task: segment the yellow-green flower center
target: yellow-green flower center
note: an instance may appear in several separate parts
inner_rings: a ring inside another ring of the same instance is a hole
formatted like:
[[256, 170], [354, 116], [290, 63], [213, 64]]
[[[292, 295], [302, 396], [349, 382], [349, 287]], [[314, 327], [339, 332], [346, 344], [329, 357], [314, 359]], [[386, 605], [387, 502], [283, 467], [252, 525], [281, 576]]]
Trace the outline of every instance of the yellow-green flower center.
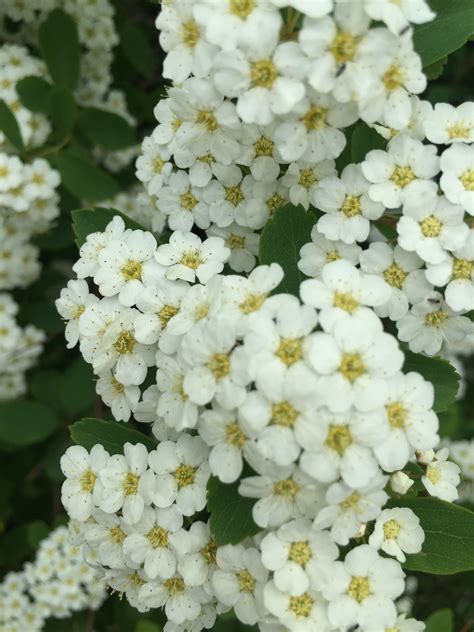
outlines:
[[130, 471], [125, 475], [125, 477], [122, 484], [124, 493], [127, 496], [132, 495], [136, 493], [138, 489], [140, 478], [138, 475]]
[[229, 374], [231, 366], [229, 356], [225, 354], [217, 353], [212, 356], [212, 357], [207, 365], [208, 369], [209, 369], [216, 379], [221, 379], [225, 377]]
[[166, 327], [170, 319], [176, 315], [179, 311], [177, 307], [170, 305], [164, 305], [158, 313], [158, 317], [160, 321], [162, 328]]
[[351, 195], [346, 195], [345, 199], [341, 208], [341, 212], [348, 218], [354, 217], [360, 215], [362, 211], [361, 210], [361, 202], [359, 196]]
[[348, 33], [340, 31], [333, 40], [331, 45], [330, 50], [334, 58], [338, 63], [343, 64], [353, 60], [356, 52], [357, 45], [357, 41], [355, 37]]
[[126, 281], [139, 280], [141, 277], [143, 266], [141, 262], [133, 260], [127, 260], [125, 264], [121, 267], [121, 273], [123, 277]]
[[218, 128], [218, 123], [216, 118], [213, 112], [209, 110], [202, 110], [198, 112], [197, 119], [197, 123], [210, 132], [215, 132]]
[[401, 526], [399, 522], [394, 519], [391, 519], [384, 523], [383, 527], [384, 539], [393, 539], [397, 538], [401, 530]]
[[389, 425], [393, 428], [400, 428], [404, 427], [408, 414], [404, 406], [399, 402], [393, 402], [385, 407], [388, 421]]
[[460, 180], [465, 190], [470, 191], [474, 191], [474, 169], [472, 169], [465, 172], [460, 176]]
[[339, 292], [335, 292], [333, 299], [333, 306], [343, 310], [351, 314], [356, 310], [359, 304], [357, 300], [349, 293]]
[[303, 358], [303, 344], [302, 339], [281, 338], [280, 342], [275, 354], [288, 368]]
[[349, 427], [346, 425], [339, 425], [335, 424], [329, 426], [328, 432], [325, 443], [329, 448], [335, 451], [340, 455], [343, 455], [346, 450], [352, 442], [352, 436]]
[[470, 133], [471, 129], [471, 126], [467, 125], [463, 122], [458, 122], [458, 123], [448, 126], [447, 131], [448, 135], [450, 139], [465, 139], [469, 138]]
[[324, 128], [326, 125], [326, 121], [328, 110], [329, 109], [314, 105], [309, 108], [309, 109], [305, 114], [302, 119], [303, 123], [307, 129], [307, 130], [311, 131]]
[[311, 548], [308, 541], [296, 541], [291, 544], [289, 554], [289, 559], [299, 565], [302, 566], [306, 565], [311, 559], [313, 555]]
[[281, 401], [283, 402], [274, 403], [272, 406], [272, 421], [277, 425], [285, 427], [293, 428], [295, 425], [299, 414], [297, 410], [287, 401]]
[[382, 80], [385, 87], [388, 92], [393, 91], [397, 89], [403, 85], [404, 79], [404, 74], [401, 68], [397, 64], [392, 64], [387, 70], [384, 74]]
[[353, 382], [366, 372], [366, 368], [361, 356], [359, 353], [355, 352], [356, 353], [347, 353], [343, 354], [339, 368], [339, 372], [351, 382]]
[[289, 604], [288, 608], [296, 617], [301, 618], [305, 618], [309, 617], [314, 604], [314, 600], [308, 593], [304, 593], [299, 596], [290, 596]]
[[288, 479], [278, 481], [274, 485], [274, 493], [279, 496], [292, 500], [296, 495], [300, 489], [300, 485], [292, 479], [288, 477]]
[[470, 280], [474, 270], [474, 261], [469, 261], [469, 260], [453, 258], [452, 265], [452, 273], [453, 279], [457, 279]]
[[80, 481], [81, 485], [81, 490], [85, 493], [90, 493], [93, 491], [97, 477], [95, 473], [92, 470], [88, 469], [82, 473]]
[[239, 235], [232, 233], [230, 234], [229, 234], [226, 240], [226, 245], [232, 250], [239, 249], [243, 249], [245, 245], [245, 236]]
[[180, 263], [185, 266], [194, 270], [196, 270], [204, 261], [201, 254], [198, 250], [189, 250], [184, 252], [180, 260]]
[[396, 288], [401, 289], [408, 275], [398, 264], [394, 263], [383, 272], [384, 280], [391, 286]]
[[180, 195], [180, 206], [188, 211], [192, 211], [198, 202], [197, 198], [194, 195], [190, 189], [184, 193]]
[[239, 424], [235, 422], [226, 426], [226, 443], [227, 443], [240, 449], [246, 444], [247, 438], [240, 428]]
[[231, 186], [226, 189], [225, 199], [229, 202], [234, 206], [236, 206], [241, 203], [244, 199], [244, 195], [240, 187], [241, 186]]
[[163, 548], [168, 546], [168, 540], [169, 532], [156, 524], [147, 534], [147, 538], [150, 542], [153, 548]]
[[200, 32], [198, 26], [194, 20], [190, 20], [182, 25], [182, 40], [186, 47], [190, 48], [194, 48], [199, 40], [200, 36]]
[[445, 321], [448, 316], [448, 314], [440, 309], [436, 311], [429, 313], [425, 315], [425, 324], [434, 327], [438, 327]]
[[253, 594], [256, 585], [256, 581], [249, 571], [246, 569], [240, 571], [238, 575], [239, 587], [241, 592], [245, 592], [251, 594]]
[[271, 89], [278, 76], [277, 68], [270, 59], [265, 59], [251, 63], [251, 69], [250, 73], [251, 83], [253, 87], [262, 87], [267, 89]]
[[136, 342], [132, 332], [123, 330], [119, 335], [113, 345], [118, 354], [123, 355], [130, 353], [132, 353]]
[[347, 592], [349, 596], [360, 604], [368, 597], [372, 594], [372, 592], [368, 578], [363, 576], [352, 576]]
[[175, 479], [179, 490], [181, 488], [194, 484], [197, 468], [191, 466], [183, 463], [178, 466], [178, 468], [172, 473]]
[[423, 236], [429, 238], [433, 238], [438, 237], [441, 232], [442, 228], [442, 223], [438, 218], [433, 215], [430, 215], [422, 220], [419, 224], [422, 232]]
[[416, 177], [411, 167], [407, 166], [396, 165], [390, 178], [395, 185], [403, 189], [404, 188], [413, 181]]
[[251, 14], [255, 7], [255, 0], [230, 0], [229, 5], [229, 9], [231, 13], [242, 19], [245, 19]]
[[267, 157], [273, 155], [273, 149], [274, 145], [273, 141], [264, 136], [262, 136], [254, 143], [254, 147], [255, 153], [257, 157]]

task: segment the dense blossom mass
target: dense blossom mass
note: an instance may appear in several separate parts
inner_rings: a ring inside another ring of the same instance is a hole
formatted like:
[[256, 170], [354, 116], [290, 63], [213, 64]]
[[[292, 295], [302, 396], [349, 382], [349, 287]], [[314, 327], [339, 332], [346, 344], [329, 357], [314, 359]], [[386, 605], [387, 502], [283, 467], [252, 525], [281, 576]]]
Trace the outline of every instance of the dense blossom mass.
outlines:
[[[417, 97], [427, 85], [412, 40], [412, 26], [434, 18], [425, 0], [410, 3], [252, 0], [176, 0], [164, 3], [156, 23], [165, 52], [164, 76], [175, 83], [154, 110], [158, 125], [144, 141], [136, 170], [157, 210], [147, 216], [131, 201], [132, 215], [156, 233], [169, 226], [169, 238], [130, 228], [117, 215], [103, 231], [87, 235], [74, 270], [77, 276], [62, 292], [56, 306], [65, 321], [68, 346], [78, 346], [97, 376], [97, 391], [119, 422], [133, 419], [150, 425], [159, 445], [153, 450], [126, 442], [123, 453], [110, 455], [102, 446], [68, 448], [60, 463], [66, 478], [61, 494], [75, 538], [102, 568], [108, 584], [141, 611], [164, 606], [167, 632], [211, 629], [217, 614], [233, 610], [240, 621], [266, 631], [362, 630], [368, 632], [417, 632], [425, 625], [398, 613], [395, 603], [405, 589], [405, 555], [422, 551], [425, 535], [416, 514], [396, 500], [416, 488], [449, 502], [457, 500], [460, 469], [440, 442], [433, 386], [417, 372], [404, 370], [404, 350], [449, 358], [473, 349], [473, 324], [465, 314], [474, 308], [473, 175], [474, 104], [433, 106]], [[278, 264], [257, 265], [260, 231], [288, 201], [318, 215], [309, 243], [301, 249], [297, 266], [305, 276], [298, 297], [278, 291], [285, 272]], [[208, 487], [216, 481], [237, 484], [239, 495], [254, 500], [252, 516], [259, 533], [237, 544], [217, 545], [207, 518]], [[370, 150], [361, 162], [335, 169], [347, 142], [344, 130], [360, 119], [380, 133], [382, 149]], [[463, 469], [472, 469], [472, 447], [452, 445], [453, 455]]]

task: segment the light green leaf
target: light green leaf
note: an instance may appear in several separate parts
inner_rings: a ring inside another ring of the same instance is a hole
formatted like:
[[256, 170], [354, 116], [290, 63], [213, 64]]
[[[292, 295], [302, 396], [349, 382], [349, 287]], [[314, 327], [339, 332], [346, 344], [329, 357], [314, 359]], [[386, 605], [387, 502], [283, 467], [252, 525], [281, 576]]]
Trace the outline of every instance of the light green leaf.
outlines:
[[49, 101], [51, 89], [51, 84], [41, 77], [35, 76], [29, 76], [20, 80], [16, 85], [16, 90], [23, 105], [32, 112], [48, 113], [49, 109]]
[[474, 512], [457, 505], [434, 498], [424, 497], [416, 498], [402, 498], [389, 501], [390, 507], [408, 507], [417, 515], [425, 534], [425, 539], [421, 553], [408, 555], [403, 567], [409, 570], [433, 574], [446, 575], [467, 571], [474, 570]]
[[57, 155], [57, 166], [61, 176], [63, 186], [71, 193], [81, 199], [96, 201], [100, 201], [114, 196], [120, 191], [120, 187], [117, 181], [103, 169], [83, 156], [66, 149], [61, 151]]
[[73, 225], [73, 230], [76, 237], [76, 242], [79, 248], [85, 242], [88, 235], [95, 232], [103, 232], [114, 216], [119, 215], [124, 221], [126, 227], [135, 230], [145, 230], [142, 226], [116, 209], [99, 207], [80, 209], [72, 211]]
[[60, 422], [56, 412], [52, 409], [38, 402], [22, 400], [16, 400], [5, 402], [0, 404], [0, 440], [4, 441], [9, 444], [21, 446], [31, 445], [39, 442], [51, 435]]
[[21, 151], [24, 149], [24, 145], [18, 123], [13, 113], [2, 98], [0, 101], [0, 129], [4, 134], [5, 136], [15, 148]]
[[78, 121], [79, 128], [91, 143], [108, 150], [118, 150], [132, 145], [137, 142], [135, 130], [126, 120], [117, 114], [96, 108], [86, 108], [82, 111]]
[[430, 616], [426, 622], [425, 632], [454, 632], [454, 618], [452, 610], [445, 608], [447, 609], [442, 609], [435, 612]]
[[148, 79], [151, 79], [156, 71], [158, 56], [149, 43], [143, 30], [129, 21], [125, 21], [119, 30], [120, 46], [125, 56], [135, 69], [143, 76]]
[[73, 90], [78, 83], [80, 68], [80, 47], [76, 24], [71, 16], [60, 9], [55, 9], [50, 13], [45, 21], [41, 24], [38, 35], [40, 51], [54, 82]]
[[210, 477], [207, 487], [207, 508], [211, 515], [209, 522], [210, 531], [218, 545], [237, 544], [246, 538], [254, 535], [261, 530], [255, 523], [252, 516], [252, 509], [256, 500], [242, 497], [238, 492], [238, 482], [229, 485], [221, 482], [215, 477]]
[[363, 161], [369, 151], [377, 149], [381, 150], [385, 150], [387, 142], [384, 138], [377, 133], [375, 129], [371, 128], [363, 122], [358, 122], [355, 127], [351, 137], [351, 155], [353, 163], [359, 163]]
[[75, 443], [84, 447], [89, 450], [97, 443], [101, 443], [110, 454], [119, 454], [123, 453], [123, 447], [126, 442], [134, 444], [141, 443], [145, 445], [148, 450], [153, 450], [157, 444], [153, 439], [123, 424], [117, 422], [113, 422], [92, 418], [85, 418], [73, 424], [70, 428], [70, 434]]
[[413, 39], [415, 48], [421, 58], [424, 68], [437, 62], [464, 45], [474, 31], [474, 3], [470, 0], [429, 0], [430, 7], [438, 14], [433, 21], [415, 26]]
[[435, 399], [433, 409], [437, 412], [441, 412], [447, 410], [455, 401], [459, 386], [460, 377], [454, 368], [448, 361], [438, 357], [431, 358], [404, 349], [405, 357], [405, 362], [403, 368], [404, 372], [414, 371], [420, 373], [425, 379], [433, 384], [435, 391]]
[[314, 213], [305, 211], [301, 206], [296, 207], [289, 204], [282, 208], [278, 209], [267, 223], [262, 231], [259, 250], [259, 258], [260, 264], [269, 264], [275, 262], [279, 263], [284, 271], [284, 278], [274, 292], [285, 292], [299, 296], [299, 289], [301, 282], [307, 277], [297, 268], [297, 263], [300, 258], [300, 250], [303, 245], [311, 241], [311, 232], [316, 220]]

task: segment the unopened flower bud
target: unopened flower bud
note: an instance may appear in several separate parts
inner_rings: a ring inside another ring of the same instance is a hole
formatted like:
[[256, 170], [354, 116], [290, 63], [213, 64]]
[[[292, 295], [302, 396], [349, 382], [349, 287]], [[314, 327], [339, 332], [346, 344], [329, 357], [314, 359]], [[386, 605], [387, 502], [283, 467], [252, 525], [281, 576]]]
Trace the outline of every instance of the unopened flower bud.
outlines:
[[407, 475], [403, 472], [399, 471], [391, 475], [390, 479], [390, 483], [392, 490], [396, 493], [404, 495], [408, 490], [415, 482]]
[[431, 463], [435, 457], [435, 453], [433, 449], [429, 449], [431, 450], [423, 451], [417, 451], [416, 454], [417, 459], [418, 463], [422, 464], [423, 465], [427, 465]]

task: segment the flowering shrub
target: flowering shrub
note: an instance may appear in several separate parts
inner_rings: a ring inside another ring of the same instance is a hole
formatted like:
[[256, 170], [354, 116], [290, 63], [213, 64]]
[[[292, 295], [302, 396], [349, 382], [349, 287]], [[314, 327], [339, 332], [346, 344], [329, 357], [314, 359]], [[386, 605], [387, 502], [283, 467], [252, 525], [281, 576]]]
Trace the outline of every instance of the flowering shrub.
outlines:
[[[135, 120], [109, 90], [110, 79], [98, 80], [88, 68], [98, 48], [107, 60], [115, 40], [104, 8], [102, 39], [76, 2], [41, 17], [41, 6], [20, 16], [24, 21], [45, 20], [24, 37], [38, 39], [43, 59], [12, 82], [26, 108], [24, 123], [10, 99], [0, 112], [7, 149], [3, 171], [6, 210], [30, 212], [59, 185], [88, 207], [68, 203], [79, 253], [54, 305], [66, 324], [66, 346], [82, 355], [58, 382], [74, 445], [58, 443], [51, 458], [62, 471], [61, 502], [69, 517], [69, 544], [99, 576], [88, 605], [98, 607], [104, 584], [125, 598], [123, 609], [140, 631], [195, 632], [205, 629], [392, 632], [468, 629], [474, 614], [462, 600], [434, 613], [433, 603], [417, 606], [417, 585], [421, 600], [448, 586], [447, 574], [469, 602], [469, 573], [474, 570], [472, 491], [474, 451], [461, 397], [470, 395], [468, 357], [474, 348], [473, 103], [451, 104], [420, 99], [428, 78], [441, 74], [445, 57], [464, 44], [473, 31], [460, 12], [474, 13], [462, 0], [445, 7], [437, 1], [177, 0], [163, 3], [156, 22], [164, 55], [163, 76], [172, 83], [154, 106], [155, 127], [143, 140], [135, 168], [139, 184], [122, 192], [109, 171], [120, 170], [136, 153]], [[38, 90], [48, 99], [54, 145], [45, 149], [53, 165], [24, 149]], [[53, 53], [59, 26], [70, 36], [61, 64]], [[136, 31], [122, 24], [123, 49]], [[43, 588], [28, 591], [53, 597], [47, 576]], [[65, 615], [53, 605], [37, 618]], [[50, 371], [36, 386], [36, 393], [53, 378]], [[4, 410], [13, 412], [33, 402], [19, 402]], [[78, 373], [87, 401], [75, 387]], [[91, 399], [92, 372], [95, 377], [96, 402]], [[85, 138], [88, 155], [76, 144]], [[79, 43], [86, 49], [79, 65]]]

